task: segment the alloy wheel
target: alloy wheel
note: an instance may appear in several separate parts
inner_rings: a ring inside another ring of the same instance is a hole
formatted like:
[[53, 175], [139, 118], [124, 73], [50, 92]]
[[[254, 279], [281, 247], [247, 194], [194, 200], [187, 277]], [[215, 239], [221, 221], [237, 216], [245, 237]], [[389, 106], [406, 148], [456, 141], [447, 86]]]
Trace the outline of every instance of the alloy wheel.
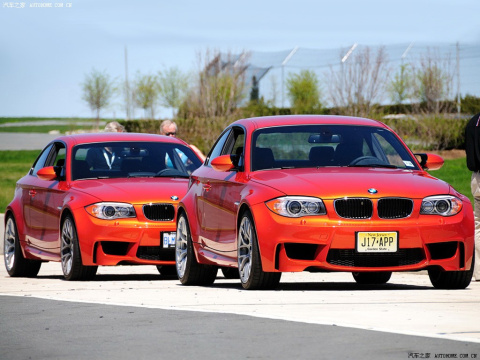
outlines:
[[175, 247], [176, 251], [175, 252], [176, 263], [177, 273], [179, 278], [183, 278], [185, 274], [187, 260], [188, 232], [185, 217], [181, 216], [178, 222], [177, 229]]
[[13, 220], [10, 216], [7, 221], [5, 229], [4, 242], [4, 253], [5, 265], [8, 271], [11, 271], [15, 263], [15, 250], [16, 228]]
[[253, 229], [250, 220], [247, 216], [244, 216], [241, 221], [239, 233], [238, 254], [238, 266], [240, 277], [242, 283], [246, 283], [249, 279], [251, 270], [252, 260], [252, 235]]
[[72, 269], [73, 260], [74, 244], [74, 232], [73, 225], [71, 219], [67, 217], [64, 222], [62, 227], [61, 242], [61, 260], [62, 268], [63, 272], [66, 276], [71, 273]]

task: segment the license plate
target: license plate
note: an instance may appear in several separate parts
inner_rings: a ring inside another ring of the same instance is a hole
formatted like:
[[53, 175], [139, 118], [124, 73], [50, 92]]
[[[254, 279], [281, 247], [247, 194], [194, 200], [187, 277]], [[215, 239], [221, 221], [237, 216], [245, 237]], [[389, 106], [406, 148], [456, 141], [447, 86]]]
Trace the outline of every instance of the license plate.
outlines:
[[376, 252], [396, 252], [398, 249], [398, 232], [357, 232], [356, 237], [356, 248], [357, 252], [363, 253]]
[[176, 232], [164, 232], [163, 235], [163, 248], [174, 248], [175, 246], [175, 244]]

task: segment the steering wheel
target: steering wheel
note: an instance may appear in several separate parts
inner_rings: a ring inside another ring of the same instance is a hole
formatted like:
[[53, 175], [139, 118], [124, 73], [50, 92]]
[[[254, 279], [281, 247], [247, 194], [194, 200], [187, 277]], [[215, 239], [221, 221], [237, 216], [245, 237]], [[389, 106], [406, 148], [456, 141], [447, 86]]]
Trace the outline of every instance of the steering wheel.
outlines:
[[349, 166], [358, 165], [385, 165], [386, 163], [382, 160], [376, 157], [372, 156], [360, 156], [350, 162]]
[[176, 169], [168, 168], [164, 169], [163, 169], [158, 172], [157, 172], [155, 176], [172, 176], [183, 175], [185, 174]]

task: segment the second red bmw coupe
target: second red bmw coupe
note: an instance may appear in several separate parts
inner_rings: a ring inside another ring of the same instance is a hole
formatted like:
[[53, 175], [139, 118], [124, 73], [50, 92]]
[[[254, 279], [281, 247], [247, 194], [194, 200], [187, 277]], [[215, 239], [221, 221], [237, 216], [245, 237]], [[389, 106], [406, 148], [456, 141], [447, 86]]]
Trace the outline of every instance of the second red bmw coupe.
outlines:
[[182, 141], [171, 137], [144, 134], [104, 133], [64, 136], [50, 143], [40, 154], [27, 175], [17, 182], [14, 198], [7, 208], [5, 214], [4, 256], [6, 269], [10, 276], [36, 276], [43, 261], [60, 261], [65, 279], [71, 280], [87, 280], [93, 278], [99, 265], [144, 264], [157, 265], [161, 274], [175, 274], [174, 252], [177, 203], [187, 192], [189, 174], [202, 163], [188, 145]]
[[212, 284], [219, 266], [229, 275], [236, 271], [244, 289], [266, 289], [277, 287], [282, 272], [317, 271], [336, 271], [351, 272], [358, 283], [386, 284], [393, 272], [427, 270], [433, 287], [454, 289], [467, 287], [471, 281], [474, 258], [474, 218], [470, 201], [448, 184], [429, 175], [426, 171], [440, 168], [444, 161], [436, 155], [422, 154], [417, 158], [392, 130], [378, 121], [358, 118], [327, 116], [281, 116], [239, 120], [228, 126], [220, 136], [203, 165], [192, 174], [188, 192], [179, 205], [177, 221], [176, 258], [177, 273], [182, 284]]

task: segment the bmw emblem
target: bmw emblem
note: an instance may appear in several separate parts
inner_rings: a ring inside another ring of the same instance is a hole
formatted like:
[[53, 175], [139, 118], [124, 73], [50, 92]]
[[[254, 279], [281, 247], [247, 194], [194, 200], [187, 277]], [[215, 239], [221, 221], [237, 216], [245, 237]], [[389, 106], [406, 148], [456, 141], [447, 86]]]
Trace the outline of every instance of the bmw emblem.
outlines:
[[378, 190], [374, 188], [370, 188], [369, 190], [368, 188], [368, 193], [372, 194], [376, 194], [378, 191]]
[[171, 199], [175, 201], [179, 199], [178, 196], [171, 196]]

